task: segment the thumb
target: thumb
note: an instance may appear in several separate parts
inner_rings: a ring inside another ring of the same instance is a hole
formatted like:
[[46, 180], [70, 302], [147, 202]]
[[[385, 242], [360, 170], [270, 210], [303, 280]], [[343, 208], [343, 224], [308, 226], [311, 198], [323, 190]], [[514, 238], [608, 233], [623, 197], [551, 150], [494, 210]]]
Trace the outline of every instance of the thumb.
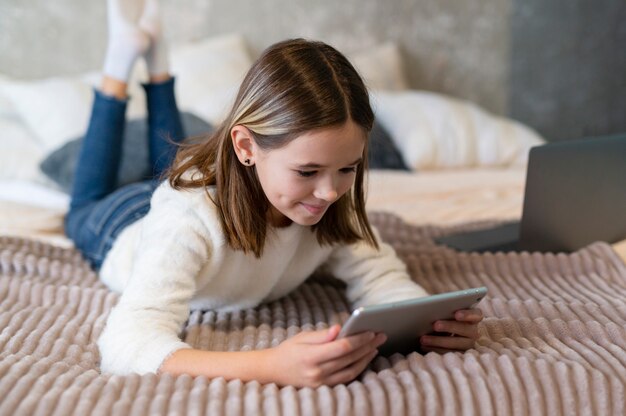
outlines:
[[301, 340], [303, 342], [314, 344], [319, 344], [326, 343], [332, 341], [336, 338], [339, 333], [341, 326], [337, 324], [323, 330], [309, 331], [300, 332]]
[[341, 329], [341, 325], [336, 324], [332, 326], [327, 330], [326, 331], [326, 337], [324, 342], [330, 342], [336, 339]]

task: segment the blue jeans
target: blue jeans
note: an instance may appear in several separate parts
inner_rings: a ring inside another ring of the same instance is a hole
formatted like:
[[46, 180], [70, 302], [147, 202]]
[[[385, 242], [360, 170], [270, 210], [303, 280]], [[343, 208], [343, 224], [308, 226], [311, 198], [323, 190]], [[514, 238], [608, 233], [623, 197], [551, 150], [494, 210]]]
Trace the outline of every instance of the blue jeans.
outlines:
[[151, 180], [127, 185], [121, 188], [117, 188], [117, 177], [122, 149], [122, 140], [125, 124], [126, 100], [119, 100], [96, 91], [89, 126], [80, 151], [73, 186], [69, 211], [65, 218], [65, 233], [74, 243], [95, 270], [99, 270], [107, 254], [119, 234], [129, 225], [146, 215], [150, 208], [150, 201], [152, 194], [160, 182], [162, 175], [170, 165], [176, 152], [176, 143], [181, 141], [184, 137], [180, 114], [177, 108], [174, 92], [174, 79], [161, 83], [144, 85], [147, 99], [148, 115], [148, 135], [147, 142], [153, 176]]

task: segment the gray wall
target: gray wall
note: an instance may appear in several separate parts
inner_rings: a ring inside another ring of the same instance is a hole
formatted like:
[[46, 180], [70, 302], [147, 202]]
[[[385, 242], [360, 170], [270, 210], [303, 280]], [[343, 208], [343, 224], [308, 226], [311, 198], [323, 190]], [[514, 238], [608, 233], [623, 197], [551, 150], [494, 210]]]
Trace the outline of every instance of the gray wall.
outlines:
[[509, 113], [512, 117], [532, 125], [548, 138], [554, 140], [598, 135], [626, 131], [626, 0], [603, 0], [599, 1], [577, 0], [519, 0], [514, 2], [511, 23], [511, 72], [508, 101]]
[[[624, 24], [625, 0], [605, 0], [598, 2], [579, 0], [399, 0], [385, 1], [373, 0], [163, 0], [168, 37], [173, 41], [193, 40], [220, 33], [239, 32], [245, 35], [255, 53], [272, 43], [286, 37], [302, 36], [324, 40], [347, 52], [355, 51], [389, 40], [399, 42], [405, 57], [407, 74], [412, 87], [440, 92], [471, 100], [496, 113], [511, 116], [536, 128], [549, 138], [573, 137], [584, 134], [599, 134], [626, 130], [624, 80], [626, 75]], [[99, 68], [104, 53], [106, 29], [104, 0], [1, 0], [0, 5], [0, 73], [26, 78], [78, 73]], [[590, 34], [594, 40], [582, 54], [577, 48]], [[593, 56], [591, 65], [574, 65], [582, 56]], [[572, 88], [572, 84], [585, 84], [586, 89]]]

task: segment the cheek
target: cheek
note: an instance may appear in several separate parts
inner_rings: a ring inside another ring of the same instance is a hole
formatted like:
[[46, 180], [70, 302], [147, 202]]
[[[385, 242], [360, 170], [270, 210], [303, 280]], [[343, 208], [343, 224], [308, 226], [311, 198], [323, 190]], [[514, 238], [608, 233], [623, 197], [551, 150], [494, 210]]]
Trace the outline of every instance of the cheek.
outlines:
[[350, 175], [341, 180], [340, 185], [340, 195], [342, 195], [349, 191], [352, 186], [354, 185], [355, 181], [355, 175]]
[[313, 186], [308, 183], [303, 181], [298, 178], [294, 178], [287, 180], [283, 180], [284, 187], [283, 190], [283, 194], [288, 198], [294, 200], [298, 200], [306, 197], [313, 193]]
[[257, 176], [262, 189], [266, 196], [270, 201], [274, 200], [281, 195], [281, 188], [280, 176], [277, 172], [273, 170], [262, 169], [257, 169]]
[[272, 172], [272, 174], [268, 181], [269, 188], [263, 188], [270, 199], [275, 199], [276, 202], [289, 203], [303, 198], [312, 192], [311, 187], [294, 175], [291, 175], [290, 172]]

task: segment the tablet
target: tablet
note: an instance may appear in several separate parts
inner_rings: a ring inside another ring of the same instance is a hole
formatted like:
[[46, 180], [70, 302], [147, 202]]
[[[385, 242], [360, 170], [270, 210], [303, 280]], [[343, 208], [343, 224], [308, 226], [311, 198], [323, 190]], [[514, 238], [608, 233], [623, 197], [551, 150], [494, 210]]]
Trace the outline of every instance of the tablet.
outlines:
[[420, 349], [419, 336], [434, 332], [431, 324], [438, 320], [451, 320], [457, 310], [474, 308], [484, 297], [487, 293], [487, 287], [478, 287], [469, 289], [438, 294], [425, 297], [384, 304], [361, 307], [355, 310], [344, 324], [338, 338], [344, 337], [367, 331], [382, 332], [387, 335], [387, 341], [379, 349], [381, 355], [388, 355], [395, 352], [406, 353]]

